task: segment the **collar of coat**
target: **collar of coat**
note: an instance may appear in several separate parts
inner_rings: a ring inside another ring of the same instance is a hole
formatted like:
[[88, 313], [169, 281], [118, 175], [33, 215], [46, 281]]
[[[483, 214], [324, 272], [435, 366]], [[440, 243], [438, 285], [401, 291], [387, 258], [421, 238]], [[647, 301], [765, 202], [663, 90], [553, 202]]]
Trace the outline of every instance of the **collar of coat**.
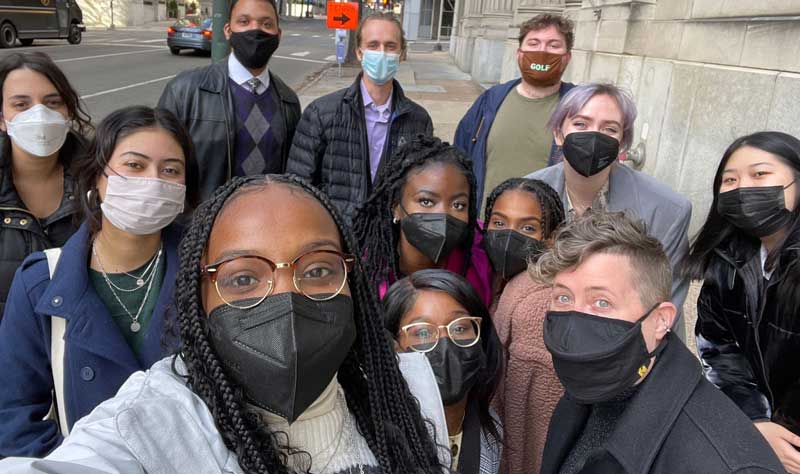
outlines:
[[[405, 95], [403, 90], [399, 83], [396, 79], [392, 79], [393, 83], [392, 96], [392, 112], [393, 118], [405, 114], [411, 110], [411, 104]], [[352, 85], [347, 88], [343, 97], [343, 100], [356, 110], [360, 114], [362, 114], [363, 104], [361, 93], [361, 88], [360, 84], [363, 76], [363, 71], [358, 75]]]
[[[608, 179], [603, 187], [606, 197], [606, 208], [611, 211], [623, 211], [629, 209], [642, 209], [640, 190], [642, 174], [618, 162], [611, 165]], [[572, 207], [568, 200], [564, 170], [564, 161], [547, 169], [553, 178], [546, 180], [554, 183], [553, 188], [561, 197], [564, 208], [568, 210]], [[528, 176], [536, 179], [535, 172]]]
[[[205, 73], [201, 78], [199, 84], [199, 88], [212, 93], [221, 94], [227, 90], [229, 77], [228, 73], [227, 58], [223, 60], [215, 63], [205, 68]], [[277, 76], [269, 69], [270, 87], [274, 86], [278, 96], [282, 102], [296, 104], [300, 104], [295, 93]]]
[[173, 223], [162, 231], [162, 237], [166, 264], [164, 278], [159, 293], [151, 322], [144, 335], [145, 341], [140, 355], [143, 363], [139, 362], [119, 330], [115, 328], [107, 309], [90, 282], [88, 264], [92, 240], [88, 224], [84, 222], [63, 247], [55, 272], [36, 303], [34, 310], [37, 314], [63, 318], [67, 320], [65, 342], [134, 370], [139, 370], [147, 367], [163, 356], [162, 338], [167, 313], [173, 310], [173, 296], [178, 266], [178, 245], [181, 234], [181, 227]]
[[[742, 275], [751, 266], [758, 269], [753, 275], [761, 275], [760, 251], [761, 245], [760, 240], [747, 237], [731, 236], [728, 240], [714, 250], [705, 277], [712, 280], [718, 285], [725, 285], [729, 290], [733, 289], [737, 275]], [[770, 279], [770, 283], [774, 284], [782, 280], [786, 275], [787, 269], [800, 259], [800, 226], [796, 226], [788, 235], [778, 260], [777, 268]], [[748, 280], [746, 286], [754, 281]]]

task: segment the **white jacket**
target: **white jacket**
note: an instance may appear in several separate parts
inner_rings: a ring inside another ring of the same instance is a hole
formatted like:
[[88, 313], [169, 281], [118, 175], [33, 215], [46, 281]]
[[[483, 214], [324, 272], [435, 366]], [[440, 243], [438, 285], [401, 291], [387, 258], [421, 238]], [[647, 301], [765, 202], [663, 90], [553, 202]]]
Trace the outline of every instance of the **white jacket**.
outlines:
[[[65, 474], [238, 474], [242, 472], [235, 455], [227, 449], [215, 426], [212, 416], [204, 402], [186, 386], [185, 381], [172, 371], [172, 356], [157, 362], [148, 372], [135, 372], [123, 385], [115, 397], [101, 404], [87, 416], [77, 422], [63, 444], [44, 459], [8, 458], [0, 461], [0, 472], [9, 474], [32, 473]], [[435, 425], [437, 446], [448, 446], [446, 424], [440, 396], [432, 370], [426, 357], [420, 353], [400, 354], [400, 367], [414, 396], [419, 400], [423, 415]], [[449, 466], [449, 452], [440, 448], [441, 465]], [[175, 365], [178, 372], [185, 373], [185, 367], [179, 359]]]

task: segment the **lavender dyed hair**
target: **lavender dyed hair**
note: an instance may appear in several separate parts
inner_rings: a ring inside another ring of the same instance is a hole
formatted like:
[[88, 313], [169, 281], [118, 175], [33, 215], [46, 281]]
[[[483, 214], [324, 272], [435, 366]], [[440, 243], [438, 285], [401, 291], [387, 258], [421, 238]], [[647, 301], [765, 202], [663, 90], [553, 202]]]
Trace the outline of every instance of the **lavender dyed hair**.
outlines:
[[559, 133], [565, 120], [578, 114], [594, 96], [606, 95], [616, 100], [623, 114], [623, 124], [622, 141], [620, 145], [621, 150], [628, 150], [632, 144], [634, 125], [637, 114], [636, 106], [631, 93], [610, 83], [590, 83], [583, 85], [578, 85], [565, 94], [556, 107], [547, 124], [547, 128], [554, 133]]

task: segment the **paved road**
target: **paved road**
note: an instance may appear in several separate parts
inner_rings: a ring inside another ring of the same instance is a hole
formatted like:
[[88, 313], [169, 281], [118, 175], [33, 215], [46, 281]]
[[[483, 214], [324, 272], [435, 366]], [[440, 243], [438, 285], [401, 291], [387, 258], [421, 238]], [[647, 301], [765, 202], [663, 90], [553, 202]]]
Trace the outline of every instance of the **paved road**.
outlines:
[[[210, 63], [209, 56], [184, 50], [180, 56], [171, 55], [166, 46], [166, 27], [148, 27], [144, 28], [85, 33], [81, 45], [69, 45], [66, 41], [38, 40], [30, 47], [20, 47], [12, 49], [0, 49], [0, 58], [15, 51], [42, 51], [50, 55], [58, 64], [81, 95], [94, 121], [98, 121], [110, 112], [120, 107], [138, 104], [155, 105], [167, 81], [183, 70], [204, 66]], [[325, 29], [324, 21], [291, 19], [282, 22], [283, 34], [281, 44], [270, 63], [270, 68], [292, 87], [296, 89], [310, 76], [324, 68], [335, 59], [331, 55], [335, 54], [331, 32]]]

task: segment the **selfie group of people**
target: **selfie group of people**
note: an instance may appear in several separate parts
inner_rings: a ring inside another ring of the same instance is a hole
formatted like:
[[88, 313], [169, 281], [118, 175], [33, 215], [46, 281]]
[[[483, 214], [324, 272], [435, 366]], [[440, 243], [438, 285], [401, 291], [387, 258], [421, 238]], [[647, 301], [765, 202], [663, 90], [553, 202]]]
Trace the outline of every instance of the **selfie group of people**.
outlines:
[[[395, 76], [408, 50], [400, 21], [389, 13], [369, 14], [354, 33], [362, 71], [351, 86], [301, 106], [296, 95], [268, 66], [282, 36], [275, 0], [232, 0], [225, 32], [233, 52], [224, 61], [180, 74], [167, 85], [157, 106], [126, 106], [94, 124], [65, 74], [42, 52], [11, 53], [0, 64], [0, 473], [117, 473], [444, 473], [487, 474], [800, 473], [800, 366], [790, 361], [800, 345], [800, 269], [800, 139], [768, 130], [738, 138], [713, 158], [720, 164], [708, 183], [711, 205], [700, 232], [690, 240], [691, 202], [657, 180], [620, 162], [632, 144], [637, 105], [630, 93], [612, 84], [563, 82], [574, 41], [573, 23], [565, 17], [544, 13], [521, 24], [517, 56], [521, 78], [486, 89], [462, 118], [453, 145], [436, 138], [430, 113], [405, 95]], [[696, 353], [685, 345], [683, 309], [692, 279], [704, 281], [697, 304]]]

